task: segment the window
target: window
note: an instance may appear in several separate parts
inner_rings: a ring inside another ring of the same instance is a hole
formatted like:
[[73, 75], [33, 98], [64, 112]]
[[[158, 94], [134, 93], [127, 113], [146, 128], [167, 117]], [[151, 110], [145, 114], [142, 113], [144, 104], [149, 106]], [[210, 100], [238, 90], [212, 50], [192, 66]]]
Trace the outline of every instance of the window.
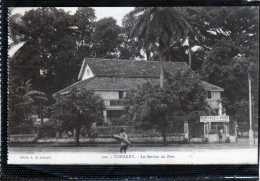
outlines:
[[212, 98], [211, 93], [211, 91], [208, 91], [208, 97], [207, 95], [208, 99], [211, 99]]
[[119, 91], [119, 99], [122, 99], [124, 96], [124, 92], [123, 91]]

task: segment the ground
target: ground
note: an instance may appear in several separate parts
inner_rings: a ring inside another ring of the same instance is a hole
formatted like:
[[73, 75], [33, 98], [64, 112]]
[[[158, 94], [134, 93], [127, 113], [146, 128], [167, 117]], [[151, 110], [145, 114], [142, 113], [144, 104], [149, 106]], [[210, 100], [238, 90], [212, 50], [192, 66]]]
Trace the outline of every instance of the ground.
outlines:
[[101, 145], [97, 146], [63, 147], [38, 146], [14, 147], [9, 147], [8, 154], [8, 163], [25, 164], [101, 164], [105, 163], [110, 164], [157, 164], [161, 163], [166, 164], [257, 164], [258, 156], [258, 148], [257, 144], [253, 145], [249, 145], [248, 140], [244, 140], [237, 143], [207, 144], [173, 144], [166, 146], [154, 146], [134, 145], [129, 148], [127, 154], [120, 154], [119, 149], [120, 145]]

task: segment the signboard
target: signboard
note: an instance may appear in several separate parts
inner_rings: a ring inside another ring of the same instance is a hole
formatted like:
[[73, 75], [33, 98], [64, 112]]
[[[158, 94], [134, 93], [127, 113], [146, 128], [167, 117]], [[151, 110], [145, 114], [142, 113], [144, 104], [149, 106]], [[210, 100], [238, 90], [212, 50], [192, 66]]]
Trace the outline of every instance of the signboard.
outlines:
[[200, 122], [229, 122], [229, 116], [225, 115], [220, 115], [222, 116], [200, 116]]

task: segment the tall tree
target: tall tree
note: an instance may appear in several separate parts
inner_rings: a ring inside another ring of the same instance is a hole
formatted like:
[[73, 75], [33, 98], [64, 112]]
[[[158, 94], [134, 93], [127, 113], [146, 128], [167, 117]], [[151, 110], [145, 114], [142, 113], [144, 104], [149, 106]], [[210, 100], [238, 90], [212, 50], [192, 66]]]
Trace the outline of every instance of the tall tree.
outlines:
[[[20, 81], [16, 79], [12, 78], [11, 80], [10, 78], [10, 89], [9, 102], [9, 118], [10, 123], [9, 125], [9, 129], [11, 133], [17, 133], [17, 131], [23, 132], [24, 133], [28, 131], [31, 133], [33, 129], [31, 128], [35, 125], [33, 124], [31, 116], [34, 114], [39, 115], [37, 116], [41, 119], [41, 123], [39, 128], [41, 128], [43, 124], [44, 113], [46, 108], [46, 104], [48, 101], [48, 99], [45, 93], [40, 91], [34, 90], [32, 89], [32, 85], [30, 81], [30, 80], [20, 83]], [[40, 137], [40, 133], [38, 131], [39, 135]]]
[[[252, 76], [253, 92], [254, 97], [258, 98], [258, 93], [255, 92], [258, 90], [257, 84], [258, 79], [257, 75], [258, 69], [258, 60], [257, 55], [246, 56], [241, 54], [242, 50], [236, 43], [232, 41], [222, 40], [217, 43], [213, 46], [212, 50], [208, 52], [205, 60], [202, 65], [201, 74], [204, 79], [214, 84], [221, 86], [225, 90], [222, 95], [224, 106], [227, 110], [227, 114], [231, 116], [240, 122], [248, 122], [248, 118], [244, 119], [245, 117], [239, 114], [247, 115], [248, 111], [248, 92], [248, 75]], [[241, 112], [238, 110], [243, 110], [246, 112]]]
[[91, 51], [93, 46], [92, 35], [94, 31], [96, 18], [94, 9], [93, 8], [85, 7], [82, 7], [78, 8], [74, 16], [75, 26], [71, 27], [72, 31], [73, 29], [75, 30], [75, 34], [77, 41], [78, 55], [80, 60], [83, 60], [84, 57], [88, 57], [93, 56]]
[[26, 97], [25, 98], [25, 94], [31, 90], [31, 85], [30, 81], [26, 81], [22, 83], [13, 77], [12, 76], [9, 80], [9, 100], [8, 104], [9, 108], [8, 114], [9, 118], [9, 124], [8, 129], [11, 134], [20, 133], [22, 129], [25, 132], [31, 132], [30, 128], [31, 128], [33, 124], [30, 120], [29, 118], [30, 112], [30, 105], [32, 101]]
[[214, 32], [215, 39], [219, 39], [228, 38], [233, 41], [236, 42], [239, 47], [249, 49], [256, 38], [258, 38], [259, 23], [258, 22], [258, 7], [236, 7], [232, 8], [228, 7], [222, 7], [220, 8], [209, 8], [205, 10], [209, 11], [207, 13], [208, 19], [207, 23], [210, 28], [210, 30]]
[[[252, 46], [252, 42], [258, 38], [258, 31], [259, 27], [258, 18], [258, 11], [256, 7], [221, 7], [217, 8], [213, 7], [184, 7], [183, 10], [184, 15], [193, 28], [193, 33], [189, 33], [189, 46], [187, 46], [187, 51], [190, 46], [190, 48], [199, 47], [199, 51], [191, 51], [191, 57], [194, 61], [191, 62], [191, 67], [194, 69], [199, 69], [201, 65], [202, 61], [200, 59], [204, 57], [206, 52], [210, 50], [220, 40], [224, 39], [235, 42], [241, 49], [241, 53], [245, 48], [245, 52], [250, 49], [256, 49]], [[182, 55], [183, 58], [180, 57], [180, 60], [188, 58]], [[180, 52], [180, 50], [177, 51]]]
[[119, 33], [120, 35], [121, 29], [116, 23], [116, 20], [110, 17], [111, 18], [104, 18], [97, 21], [95, 26], [95, 30], [93, 34], [93, 38], [94, 46], [93, 48], [95, 53], [94, 54], [95, 57], [106, 58], [111, 58], [118, 57], [118, 52], [117, 47], [119, 46], [120, 42]]
[[79, 144], [79, 140], [81, 131], [85, 128], [88, 132], [93, 122], [99, 122], [103, 120], [103, 113], [104, 105], [103, 100], [92, 92], [84, 89], [82, 90], [74, 89], [66, 95], [58, 96], [56, 97], [56, 101], [51, 107], [53, 113], [52, 117], [58, 121], [62, 127], [66, 129], [75, 130], [76, 132], [75, 136], [75, 140], [76, 144]]
[[41, 137], [43, 132], [42, 127], [43, 129], [44, 123], [44, 117], [46, 117], [47, 113], [47, 107], [48, 99], [45, 93], [40, 91], [34, 90], [30, 90], [23, 96], [29, 101], [31, 101], [30, 106], [31, 110], [29, 111], [32, 113], [36, 113], [40, 120], [40, 124], [38, 127], [37, 135], [37, 139]]
[[158, 47], [159, 57], [161, 64], [160, 83], [160, 87], [163, 88], [164, 74], [163, 61], [165, 61], [167, 56], [166, 55], [174, 44], [182, 39], [186, 38], [188, 34], [192, 29], [190, 25], [183, 15], [181, 8], [165, 7], [152, 7], [150, 8], [137, 8], [131, 13], [133, 16], [137, 16], [137, 20], [132, 30], [132, 37], [136, 37], [143, 40], [145, 49], [149, 49], [152, 45]]
[[188, 70], [177, 71], [177, 72], [173, 74], [169, 73], [166, 74], [166, 83], [163, 89], [156, 85], [149, 83], [144, 84], [139, 88], [135, 90], [130, 91], [127, 95], [126, 101], [127, 105], [128, 114], [130, 117], [130, 119], [135, 121], [137, 126], [146, 129], [155, 129], [162, 135], [164, 144], [167, 144], [167, 134], [172, 124], [174, 127], [174, 122], [177, 121], [176, 119], [182, 118], [182, 120], [198, 120], [200, 115], [206, 115], [211, 111], [206, 101], [206, 92], [201, 85], [199, 77], [192, 72]]
[[[76, 35], [71, 27], [75, 26], [75, 22], [73, 20], [73, 16], [60, 9], [54, 8], [43, 8], [38, 8], [27, 12], [20, 18], [22, 20], [17, 23], [17, 21], [12, 21], [10, 25], [10, 32], [13, 32], [11, 37], [19, 37], [19, 40], [25, 42], [24, 47], [21, 48], [17, 54], [12, 60], [14, 65], [13, 70], [14, 68], [13, 74], [22, 74], [21, 78], [31, 79], [33, 88], [46, 92], [49, 97], [52, 93], [70, 84], [76, 80], [77, 74], [82, 60], [79, 60], [77, 52], [77, 39]], [[27, 70], [33, 70], [32, 72]]]
[[[121, 41], [121, 45], [120, 43], [118, 50], [119, 48], [120, 58], [123, 59], [128, 59], [143, 58], [143, 56], [141, 53], [142, 45], [142, 41], [131, 37], [130, 35], [133, 27], [135, 23], [136, 19], [137, 18], [131, 15], [132, 14], [128, 14], [126, 15], [125, 15], [122, 21], [122, 31], [119, 37], [120, 37]], [[146, 56], [148, 57], [147, 59], [150, 57]]]
[[[258, 75], [258, 59], [259, 55], [258, 52], [259, 46], [257, 40], [259, 36], [259, 32], [258, 9], [255, 7], [235, 7], [233, 8], [225, 7], [219, 8], [204, 8], [204, 14], [200, 14], [204, 19], [205, 30], [212, 35], [206, 37], [206, 41], [204, 41], [204, 45], [208, 46], [209, 50], [205, 54], [205, 58], [201, 66], [202, 74], [204, 79], [214, 84], [222, 86], [225, 90], [223, 94], [224, 102], [228, 114], [235, 120], [246, 125], [249, 123], [248, 116], [248, 74], [252, 79], [253, 93], [253, 97], [258, 98]], [[259, 109], [257, 101], [253, 101], [255, 110]], [[245, 112], [241, 112], [242, 109]]]

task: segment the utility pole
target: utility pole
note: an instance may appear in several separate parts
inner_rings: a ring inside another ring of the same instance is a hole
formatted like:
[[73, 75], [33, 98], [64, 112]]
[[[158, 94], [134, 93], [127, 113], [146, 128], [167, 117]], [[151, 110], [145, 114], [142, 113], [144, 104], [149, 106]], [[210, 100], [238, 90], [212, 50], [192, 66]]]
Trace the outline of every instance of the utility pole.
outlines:
[[191, 49], [189, 45], [188, 47], [188, 53], [189, 65], [190, 69], [191, 67], [191, 62], [192, 64], [191, 59]]
[[187, 48], [188, 58], [188, 65], [191, 69], [191, 51], [189, 39], [189, 35], [184, 42], [183, 45], [183, 46]]
[[252, 145], [254, 144], [254, 136], [252, 126], [252, 102], [251, 87], [251, 78], [249, 73], [248, 72], [248, 77], [249, 93], [249, 144]]

